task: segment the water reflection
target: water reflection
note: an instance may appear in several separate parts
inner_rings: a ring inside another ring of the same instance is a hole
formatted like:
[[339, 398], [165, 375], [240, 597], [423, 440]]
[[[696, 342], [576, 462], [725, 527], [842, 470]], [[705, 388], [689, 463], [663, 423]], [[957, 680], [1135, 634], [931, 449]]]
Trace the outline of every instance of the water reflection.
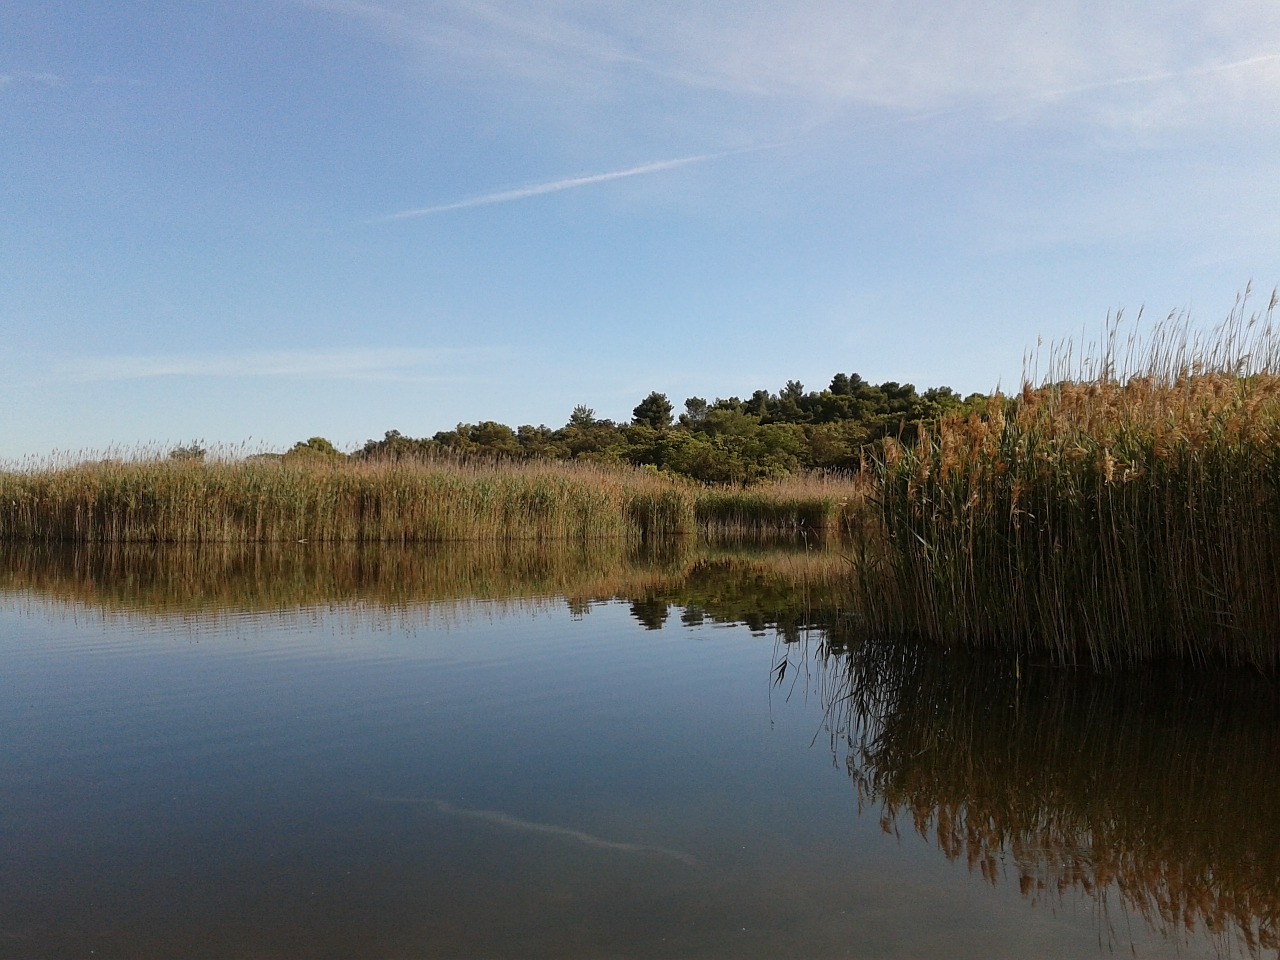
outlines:
[[832, 729], [843, 750], [863, 809], [878, 810], [886, 832], [906, 825], [992, 884], [1014, 883], [1030, 902], [1052, 904], [1068, 893], [1083, 893], [1095, 901], [1105, 934], [1123, 939], [1121, 919], [1140, 918], [1172, 942], [1206, 930], [1224, 954], [1272, 952], [1280, 946], [1280, 704], [1275, 683], [1255, 674], [1209, 672], [1167, 665], [1108, 676], [945, 653], [924, 647], [862, 648], [837, 643], [831, 651], [844, 682], [831, 702], [840, 715]]
[[[7, 707], [14, 730], [10, 780], [0, 782], [0, 831], [22, 840], [28, 867], [56, 874], [58, 858], [96, 850], [104, 859], [145, 844], [114, 839], [136, 807], [136, 832], [167, 824], [179, 850], [208, 849], [208, 897], [221, 896], [265, 842], [297, 846], [281, 886], [290, 896], [332, 873], [312, 845], [317, 832], [377, 895], [334, 892], [329, 905], [348, 903], [351, 922], [332, 923], [358, 947], [371, 911], [382, 909], [393, 932], [429, 888], [443, 932], [418, 942], [472, 944], [463, 906], [486, 918], [496, 875], [533, 924], [548, 922], [546, 892], [527, 877], [545, 876], [594, 938], [576, 955], [623, 954], [636, 938], [607, 926], [617, 910], [632, 909], [635, 928], [665, 935], [700, 910], [718, 932], [777, 908], [776, 943], [739, 943], [734, 955], [768, 955], [811, 936], [811, 955], [888, 955], [919, 924], [912, 899], [882, 882], [885, 865], [830, 838], [855, 836], [843, 770], [830, 771], [826, 749], [805, 750], [824, 729], [854, 784], [860, 812], [907, 842], [915, 832], [995, 887], [992, 905], [1006, 892], [1021, 912], [998, 936], [1007, 956], [1020, 952], [1011, 937], [1073, 896], [1095, 904], [1105, 947], [1125, 948], [1149, 928], [1172, 949], [1203, 953], [1205, 933], [1220, 956], [1280, 952], [1280, 693], [1260, 675], [1159, 668], [1108, 676], [943, 653], [919, 646], [865, 646], [847, 625], [849, 564], [837, 547], [713, 548], [686, 539], [640, 548], [621, 543], [361, 548], [353, 545], [0, 547], [0, 594], [116, 620], [207, 622], [248, 614], [335, 609], [346, 623], [371, 609], [419, 623], [476, 600], [515, 614], [554, 607], [561, 621], [528, 642], [472, 636], [499, 651], [489, 658], [436, 657], [425, 639], [360, 654], [278, 637], [272, 659], [227, 642], [221, 651], [155, 650], [116, 662], [97, 634], [73, 672], [67, 646], [30, 647]], [[778, 637], [744, 688], [726, 684], [743, 651], [740, 631], [707, 631], [708, 624], [737, 624]], [[808, 692], [824, 716], [791, 718], [802, 750], [786, 753], [770, 739], [789, 722], [771, 710], [776, 690]], [[267, 803], [254, 828], [209, 838], [200, 830], [228, 808], [243, 816]], [[35, 841], [51, 806], [86, 827], [72, 840]], [[565, 630], [592, 615], [599, 621], [632, 619], [627, 632]], [[848, 929], [871, 930], [880, 916], [888, 934], [831, 947]], [[831, 806], [803, 768], [815, 767], [836, 782]], [[1093, 955], [1047, 938], [1024, 952]], [[193, 800], [189, 820], [165, 806], [185, 789]], [[33, 911], [53, 901], [12, 877]], [[565, 848], [552, 867], [541, 861], [543, 840]], [[583, 857], [621, 853], [629, 871]], [[293, 832], [297, 809], [311, 810], [310, 832]], [[511, 915], [512, 943], [530, 935]], [[201, 791], [190, 785], [190, 769], [204, 771]], [[680, 643], [686, 627], [706, 649]], [[654, 946], [649, 955], [697, 954]], [[753, 742], [742, 736], [767, 711]], [[129, 890], [117, 910], [142, 900]]]
[[661, 629], [676, 607], [685, 626], [703, 622], [742, 623], [758, 631], [776, 629], [795, 640], [804, 628], [834, 623], [847, 600], [849, 564], [836, 543], [819, 549], [801, 542], [712, 547], [689, 537], [638, 546], [619, 540], [569, 543], [542, 542], [476, 543], [368, 547], [355, 544], [258, 544], [254, 545], [86, 544], [20, 545], [0, 543], [0, 590], [63, 604], [74, 603], [107, 615], [213, 617], [223, 614], [347, 606], [374, 607], [396, 612], [486, 601], [522, 610], [539, 600], [566, 605], [569, 611], [582, 616], [595, 604], [619, 600], [629, 602], [634, 618], [648, 629]]

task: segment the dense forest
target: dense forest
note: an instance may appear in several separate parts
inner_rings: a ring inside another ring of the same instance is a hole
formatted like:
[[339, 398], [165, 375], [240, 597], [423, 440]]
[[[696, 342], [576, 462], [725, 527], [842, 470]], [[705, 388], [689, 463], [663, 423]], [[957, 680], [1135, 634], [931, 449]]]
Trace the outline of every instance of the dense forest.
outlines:
[[[802, 470], [849, 470], [855, 468], [865, 445], [915, 429], [914, 424], [933, 422], [944, 412], [983, 401], [978, 394], [963, 399], [947, 386], [918, 392], [913, 385], [890, 381], [875, 385], [854, 374], [837, 374], [826, 389], [808, 392], [799, 381], [788, 381], [780, 391], [756, 390], [748, 399], [688, 397], [680, 414], [665, 394], [653, 392], [638, 403], [628, 424], [597, 418], [594, 410], [580, 404], [561, 428], [526, 425], [515, 428], [492, 421], [464, 423], [428, 438], [414, 438], [393, 430], [349, 455], [356, 459], [430, 458], [439, 455], [590, 461], [650, 466], [706, 482], [746, 483], [777, 478]], [[344, 456], [325, 439], [318, 437], [297, 444], [286, 456]]]

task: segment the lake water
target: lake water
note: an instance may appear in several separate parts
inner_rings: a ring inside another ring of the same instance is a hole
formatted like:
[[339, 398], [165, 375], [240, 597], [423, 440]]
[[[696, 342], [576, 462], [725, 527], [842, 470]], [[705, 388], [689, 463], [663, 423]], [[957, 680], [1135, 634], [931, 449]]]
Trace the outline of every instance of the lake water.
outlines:
[[1117, 677], [858, 644], [846, 617], [847, 562], [835, 551], [795, 547], [728, 551], [681, 543], [645, 553], [624, 546], [377, 549], [327, 547], [97, 550], [4, 548], [0, 569], [0, 957], [1222, 957], [1275, 955], [1280, 919], [1280, 716], [1275, 685], [1260, 677], [1145, 670]]

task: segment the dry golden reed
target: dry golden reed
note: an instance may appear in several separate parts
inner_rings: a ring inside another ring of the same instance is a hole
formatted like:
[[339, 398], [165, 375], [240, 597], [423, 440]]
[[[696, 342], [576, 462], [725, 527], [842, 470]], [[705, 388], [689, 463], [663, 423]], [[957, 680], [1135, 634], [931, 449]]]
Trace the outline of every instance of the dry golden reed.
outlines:
[[95, 461], [56, 467], [37, 466], [0, 473], [0, 539], [29, 541], [164, 542], [196, 543], [293, 541], [418, 542], [625, 537], [647, 540], [702, 531], [714, 535], [792, 530], [818, 523], [837, 526], [850, 500], [851, 481], [799, 496], [783, 487], [752, 492], [749, 503], [652, 470], [551, 463], [479, 464], [447, 461], [337, 462], [318, 459], [212, 461], [153, 459]]
[[1099, 357], [1088, 356], [1071, 371], [1073, 347], [1060, 345], [1050, 357], [1050, 374], [1036, 386], [1029, 379], [1016, 397], [994, 395], [980, 411], [952, 418], [906, 442], [889, 442], [874, 465], [884, 540], [880, 562], [865, 565], [861, 582], [869, 627], [883, 635], [920, 635], [948, 644], [1047, 653], [1059, 661], [1123, 662], [1172, 656], [1245, 662], [1273, 670], [1280, 662], [1275, 624], [1280, 623], [1280, 346], [1272, 325], [1275, 297], [1265, 313], [1245, 319], [1244, 299], [1211, 340], [1196, 339], [1183, 318], [1171, 317], [1149, 338], [1119, 342], [1120, 325], [1112, 322]]

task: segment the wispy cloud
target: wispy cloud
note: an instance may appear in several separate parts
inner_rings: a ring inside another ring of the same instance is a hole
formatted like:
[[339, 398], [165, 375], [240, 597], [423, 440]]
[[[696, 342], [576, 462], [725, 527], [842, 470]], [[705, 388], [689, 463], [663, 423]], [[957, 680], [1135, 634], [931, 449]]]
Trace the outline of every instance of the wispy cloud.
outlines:
[[1141, 75], [1124, 77], [1087, 83], [1057, 91], [1046, 92], [1044, 96], [1064, 96], [1104, 89], [1128, 86], [1135, 86], [1182, 79], [1189, 79], [1240, 70], [1280, 62], [1280, 52], [1255, 56], [1224, 63], [1215, 63], [1187, 69], [1171, 71], [1163, 71]]
[[0, 89], [13, 85], [22, 84], [29, 84], [47, 87], [60, 87], [68, 85], [66, 79], [56, 74], [48, 72], [13, 72], [0, 74]]
[[8, 88], [16, 90], [22, 87], [41, 88], [48, 90], [69, 90], [82, 89], [87, 85], [100, 87], [108, 86], [140, 87], [143, 83], [137, 79], [112, 75], [95, 75], [91, 77], [75, 76], [70, 77], [50, 72], [17, 71], [0, 73], [0, 91]]
[[769, 148], [777, 145], [768, 145], [698, 155], [644, 164], [620, 170], [563, 179], [490, 193], [454, 202], [407, 210], [372, 219], [369, 223], [383, 223], [428, 216], [458, 210], [517, 201], [552, 193], [628, 178], [656, 173]]
[[[1280, 64], [1280, 51], [1224, 62], [1213, 63], [1177, 70], [1165, 70], [1142, 74], [1124, 76], [1031, 92], [1017, 99], [1013, 110], [1002, 117], [1006, 119], [1038, 104], [1064, 101], [1096, 93], [1146, 87], [1187, 88], [1188, 94], [1179, 103], [1185, 108], [1187, 100], [1194, 96], [1200, 99], [1214, 99], [1214, 91], [1195, 81], [1234, 74], [1257, 74], [1275, 70]], [[1265, 82], [1258, 87], [1265, 89]]]
[[[567, 0], [538, 5], [519, 0], [444, 0], [428, 5], [401, 0], [295, 0], [361, 19], [416, 56], [416, 70], [486, 88], [522, 117], [544, 103], [546, 111], [584, 112], [600, 123], [599, 106], [615, 118], [621, 101], [629, 122], [722, 124], [731, 103], [750, 102], [758, 131], [767, 120], [776, 125], [803, 112], [852, 105], [912, 114], [988, 105], [998, 111], [1018, 102], [1067, 103], [1072, 97], [1111, 91], [1115, 97], [1090, 96], [1073, 116], [1084, 122], [1166, 121], [1178, 126], [1247, 111], [1259, 117], [1273, 116], [1280, 101], [1280, 6], [1272, 0], [1233, 0], [1188, 8], [1171, 17], [1166, 4], [1147, 2], [1119, 5], [1103, 0], [813, 0], [800, 4], [780, 4], [759, 0], [694, 0], [674, 7]], [[662, 97], [654, 97], [654, 84], [666, 84]], [[1232, 75], [1248, 70], [1248, 83]]]
[[115, 86], [140, 87], [144, 85], [142, 81], [136, 78], [113, 75], [102, 74], [93, 76], [90, 81], [94, 86]]
[[61, 379], [80, 382], [121, 381], [163, 378], [279, 378], [323, 380], [420, 380], [427, 370], [473, 357], [477, 351], [373, 348], [244, 352], [222, 352], [203, 354], [138, 355], [68, 358], [54, 364], [53, 373]]

